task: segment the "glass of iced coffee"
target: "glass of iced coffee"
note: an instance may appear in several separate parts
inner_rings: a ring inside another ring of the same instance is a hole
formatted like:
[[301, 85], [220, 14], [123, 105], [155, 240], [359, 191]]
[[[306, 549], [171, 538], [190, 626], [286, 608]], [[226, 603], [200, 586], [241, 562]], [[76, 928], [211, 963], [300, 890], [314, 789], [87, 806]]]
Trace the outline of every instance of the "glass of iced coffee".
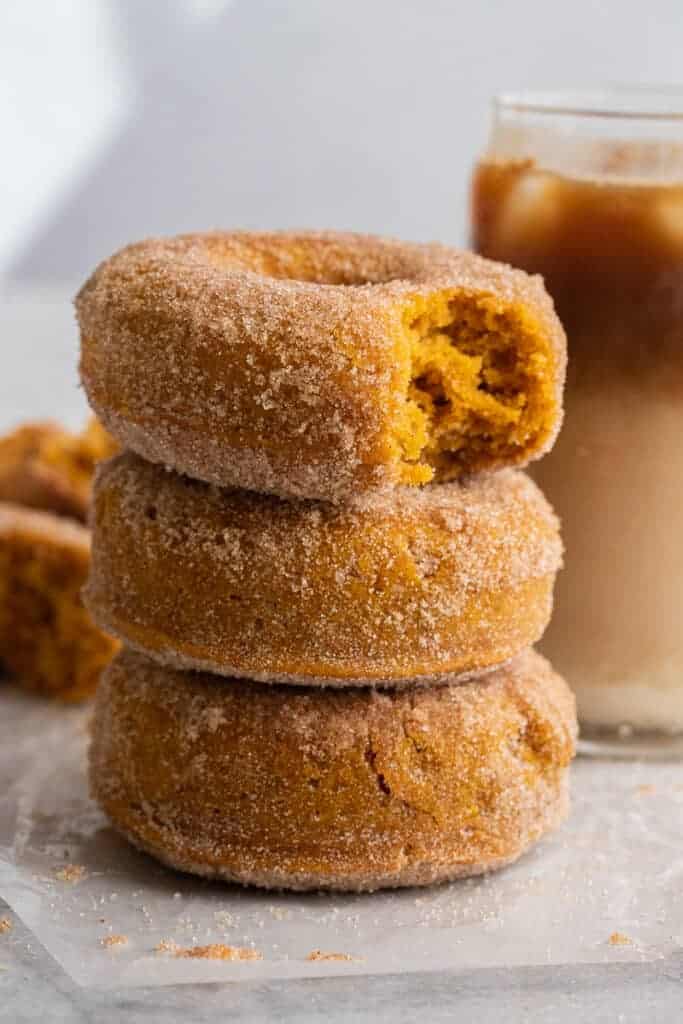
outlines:
[[490, 145], [475, 169], [472, 187], [473, 246], [484, 255], [542, 274], [567, 332], [569, 352], [565, 423], [556, 447], [532, 472], [562, 517], [566, 549], [565, 568], [558, 582], [554, 617], [542, 648], [576, 691], [585, 749], [595, 753], [683, 755], [683, 91], [615, 91], [599, 95], [522, 95], [501, 97], [496, 103]]

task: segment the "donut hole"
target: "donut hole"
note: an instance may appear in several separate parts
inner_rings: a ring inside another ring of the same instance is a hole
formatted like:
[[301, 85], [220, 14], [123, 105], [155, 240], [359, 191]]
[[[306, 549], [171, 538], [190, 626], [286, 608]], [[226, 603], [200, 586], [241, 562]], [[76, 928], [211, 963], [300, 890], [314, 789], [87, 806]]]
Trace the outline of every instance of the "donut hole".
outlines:
[[405, 249], [378, 241], [361, 249], [356, 238], [345, 244], [340, 240], [299, 237], [282, 240], [275, 236], [251, 236], [248, 240], [236, 236], [226, 239], [218, 236], [207, 241], [208, 255], [215, 264], [233, 270], [237, 268], [275, 279], [314, 284], [319, 286], [356, 287], [411, 279], [424, 268]]
[[479, 298], [443, 293], [416, 301], [404, 319], [410, 350], [410, 377], [398, 440], [404, 464], [403, 482], [420, 483], [452, 479], [501, 461], [515, 461], [544, 428], [553, 400], [551, 372], [543, 373], [544, 354], [539, 351], [537, 331], [508, 309], [500, 310], [494, 298]]

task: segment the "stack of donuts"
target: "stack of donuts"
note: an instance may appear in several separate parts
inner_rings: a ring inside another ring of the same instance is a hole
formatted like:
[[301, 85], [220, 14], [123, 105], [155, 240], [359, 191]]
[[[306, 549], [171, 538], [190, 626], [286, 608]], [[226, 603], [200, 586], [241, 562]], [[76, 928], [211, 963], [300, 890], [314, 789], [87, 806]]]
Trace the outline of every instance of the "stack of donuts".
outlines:
[[547, 626], [562, 552], [557, 519], [535, 484], [519, 468], [548, 451], [560, 426], [566, 339], [540, 279], [440, 245], [417, 245], [347, 233], [215, 233], [141, 242], [126, 248], [98, 268], [77, 296], [83, 382], [92, 406], [123, 450], [99, 470], [94, 493], [92, 569], [85, 600], [98, 624], [125, 644], [98, 688], [91, 752], [92, 790], [115, 827], [137, 845], [172, 867], [215, 878], [275, 888], [361, 890], [435, 882], [483, 872], [511, 862], [565, 817], [576, 728], [574, 702], [565, 684], [532, 648]]

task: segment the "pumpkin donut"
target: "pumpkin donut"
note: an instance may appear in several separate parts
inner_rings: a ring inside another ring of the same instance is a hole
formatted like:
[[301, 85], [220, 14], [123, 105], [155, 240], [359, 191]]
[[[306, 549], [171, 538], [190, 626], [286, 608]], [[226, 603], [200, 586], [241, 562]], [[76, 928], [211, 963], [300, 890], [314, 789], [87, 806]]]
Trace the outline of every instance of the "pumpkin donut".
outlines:
[[92, 418], [83, 432], [74, 434], [49, 421], [26, 423], [0, 438], [0, 500], [86, 521], [90, 500], [92, 480], [96, 462], [107, 458], [114, 453], [117, 447], [96, 419]]
[[567, 768], [574, 751], [576, 729], [574, 699], [565, 683], [542, 657], [531, 650], [476, 683], [402, 690], [353, 689], [346, 692], [260, 685], [169, 669], [125, 649], [107, 669], [97, 694], [90, 759], [92, 792], [116, 828], [137, 846], [174, 868], [210, 877], [272, 888], [362, 890], [431, 883], [489, 871], [511, 862], [564, 819], [568, 809]]
[[448, 481], [473, 472], [529, 463], [550, 448], [560, 426], [566, 355], [565, 337], [541, 278], [436, 244], [421, 245], [355, 234], [219, 232], [149, 240], [127, 247], [99, 266], [75, 301], [81, 333], [81, 377], [92, 406], [123, 447], [203, 481], [281, 495], [341, 501], [378, 486]]
[[39, 693], [69, 701], [79, 700], [91, 695], [95, 690], [101, 671], [119, 647], [116, 641], [100, 632], [83, 606], [80, 593], [88, 572], [90, 553], [90, 532], [79, 524], [51, 514], [0, 502], [0, 668], [15, 676], [20, 685]]
[[288, 501], [244, 491], [224, 491], [165, 470], [128, 452], [99, 467], [94, 492], [92, 569], [84, 600], [100, 626], [157, 660], [179, 668], [199, 668], [220, 674], [261, 680], [339, 686], [372, 683], [427, 682], [485, 670], [511, 657], [540, 638], [551, 613], [553, 583], [562, 558], [557, 519], [537, 487], [524, 473], [513, 470], [420, 489], [404, 487], [366, 494], [345, 505], [308, 501]]

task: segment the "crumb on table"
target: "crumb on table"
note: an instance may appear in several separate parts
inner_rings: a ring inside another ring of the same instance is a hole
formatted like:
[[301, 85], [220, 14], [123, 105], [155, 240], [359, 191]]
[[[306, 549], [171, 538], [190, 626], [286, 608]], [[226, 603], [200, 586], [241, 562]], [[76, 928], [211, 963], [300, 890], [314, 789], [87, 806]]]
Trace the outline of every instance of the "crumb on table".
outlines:
[[128, 936], [121, 934], [111, 934], [101, 939], [101, 945], [106, 948], [112, 948], [127, 945], [128, 943]]
[[0, 934], [5, 934], [12, 930], [13, 925], [11, 919], [4, 917], [0, 919]]
[[218, 943], [201, 946], [185, 947], [179, 946], [171, 939], [161, 941], [155, 948], [155, 952], [171, 954], [175, 957], [233, 961], [244, 961], [263, 960], [263, 955], [259, 951], [245, 947], [237, 947]]
[[154, 951], [160, 953], [175, 953], [179, 948], [173, 939], [163, 939], [154, 947]]
[[307, 961], [327, 961], [350, 962], [355, 961], [359, 959], [348, 954], [336, 952], [324, 952], [318, 949], [311, 951], [307, 957]]
[[632, 945], [632, 940], [626, 935], [618, 931], [614, 931], [609, 937], [609, 944], [613, 946], [619, 946]]
[[86, 874], [86, 868], [82, 865], [72, 864], [68, 864], [55, 871], [55, 878], [60, 881], [72, 883], [76, 883], [84, 878]]

